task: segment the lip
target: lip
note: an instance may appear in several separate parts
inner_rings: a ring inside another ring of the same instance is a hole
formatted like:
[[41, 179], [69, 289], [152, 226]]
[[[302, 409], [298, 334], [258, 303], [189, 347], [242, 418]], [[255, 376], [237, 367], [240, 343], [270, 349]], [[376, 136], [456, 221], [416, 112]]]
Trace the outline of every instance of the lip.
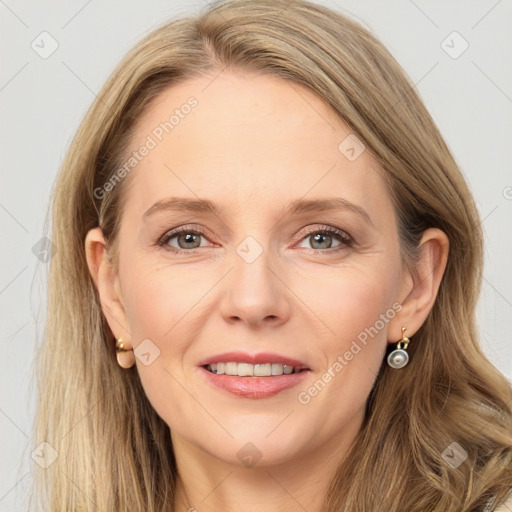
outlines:
[[310, 370], [309, 366], [305, 363], [299, 360], [271, 352], [263, 352], [255, 354], [251, 354], [244, 352], [235, 351], [231, 352], [227, 352], [208, 357], [199, 362], [197, 366], [205, 366], [209, 364], [215, 364], [221, 362], [237, 362], [255, 364], [273, 363], [287, 365]]
[[[205, 377], [209, 383], [214, 385], [222, 390], [238, 397], [257, 399], [268, 398], [297, 385], [305, 379], [311, 372], [311, 370], [304, 370], [298, 373], [289, 374], [277, 376], [259, 377], [242, 377], [223, 374], [215, 374], [209, 371], [205, 368], [201, 366], [200, 371]], [[242, 363], [247, 361], [238, 361]]]

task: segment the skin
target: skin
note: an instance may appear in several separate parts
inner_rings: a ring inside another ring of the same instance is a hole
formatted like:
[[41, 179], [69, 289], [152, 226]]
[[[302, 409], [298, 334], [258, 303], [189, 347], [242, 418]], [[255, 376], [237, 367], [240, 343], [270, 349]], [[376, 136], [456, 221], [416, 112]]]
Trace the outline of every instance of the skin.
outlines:
[[[216, 77], [190, 79], [167, 89], [139, 120], [132, 146], [139, 149], [150, 132], [193, 95], [199, 105], [134, 168], [121, 223], [119, 268], [108, 266], [101, 228], [91, 229], [85, 241], [88, 266], [114, 337], [122, 337], [127, 348], [135, 348], [148, 337], [161, 353], [148, 367], [136, 358], [137, 370], [150, 403], [169, 426], [179, 470], [177, 510], [223, 511], [283, 511], [319, 511], [330, 478], [360, 430], [366, 402], [385, 355], [386, 344], [399, 341], [403, 325], [412, 339], [432, 308], [446, 263], [449, 243], [444, 233], [434, 228], [424, 233], [417, 277], [408, 272], [401, 262], [395, 212], [380, 169], [367, 150], [352, 162], [339, 151], [338, 146], [351, 132], [318, 96], [301, 86], [274, 77], [227, 71]], [[311, 370], [303, 384], [264, 399], [237, 398], [206, 383], [197, 365], [202, 358], [230, 350], [278, 352], [305, 361]], [[365, 328], [372, 326], [397, 302], [402, 308], [307, 405], [299, 402], [296, 396], [319, 379]], [[350, 210], [281, 215], [291, 200], [342, 197], [366, 210], [372, 225]], [[220, 216], [198, 212], [158, 212], [142, 221], [142, 214], [157, 201], [171, 196], [208, 199], [225, 209]], [[195, 242], [176, 236], [166, 244], [190, 252], [178, 255], [155, 244], [160, 237], [173, 228], [192, 224], [205, 232]], [[248, 235], [253, 237], [264, 251], [251, 264], [235, 250]], [[262, 455], [256, 465], [248, 468], [236, 454], [249, 441]], [[351, 246], [327, 232], [324, 239], [313, 236], [328, 225], [346, 232], [355, 240]]]

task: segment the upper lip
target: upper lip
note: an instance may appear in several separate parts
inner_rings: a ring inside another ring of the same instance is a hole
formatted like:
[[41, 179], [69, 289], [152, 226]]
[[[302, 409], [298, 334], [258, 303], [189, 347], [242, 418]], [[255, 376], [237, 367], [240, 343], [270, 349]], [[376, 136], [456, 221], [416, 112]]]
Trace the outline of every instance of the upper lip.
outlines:
[[304, 369], [310, 369], [307, 364], [299, 360], [275, 353], [267, 352], [262, 352], [254, 354], [245, 353], [245, 352], [234, 351], [232, 352], [227, 352], [207, 357], [198, 363], [198, 366], [205, 366], [209, 364], [215, 364], [221, 362], [237, 362], [255, 364], [273, 363], [286, 365]]

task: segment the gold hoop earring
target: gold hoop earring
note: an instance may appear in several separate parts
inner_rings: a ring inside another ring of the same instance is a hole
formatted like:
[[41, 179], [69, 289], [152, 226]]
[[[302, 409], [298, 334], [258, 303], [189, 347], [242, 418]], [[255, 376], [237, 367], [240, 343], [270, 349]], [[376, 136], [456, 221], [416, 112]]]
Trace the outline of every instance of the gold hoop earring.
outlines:
[[124, 343], [120, 337], [116, 343], [116, 352], [118, 364], [123, 368], [127, 369], [131, 367], [135, 364], [135, 357], [132, 349], [127, 349], [124, 347]]
[[410, 340], [405, 334], [406, 328], [402, 326], [402, 338], [397, 342], [397, 346], [388, 356], [387, 361], [389, 366], [395, 369], [400, 369], [407, 365], [409, 361], [409, 356], [406, 350]]

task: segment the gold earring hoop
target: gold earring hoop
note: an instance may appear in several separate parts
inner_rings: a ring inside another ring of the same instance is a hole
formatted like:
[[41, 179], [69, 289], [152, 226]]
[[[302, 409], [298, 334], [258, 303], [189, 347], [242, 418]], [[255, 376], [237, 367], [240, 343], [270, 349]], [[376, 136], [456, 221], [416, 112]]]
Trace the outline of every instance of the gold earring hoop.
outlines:
[[409, 361], [409, 356], [406, 350], [410, 341], [410, 340], [405, 334], [406, 328], [402, 326], [402, 338], [397, 343], [396, 347], [388, 356], [387, 361], [389, 366], [395, 369], [400, 369], [407, 365]]
[[123, 368], [127, 369], [131, 367], [135, 364], [135, 357], [132, 349], [125, 349], [123, 339], [119, 338], [116, 343], [116, 352], [118, 364]]

